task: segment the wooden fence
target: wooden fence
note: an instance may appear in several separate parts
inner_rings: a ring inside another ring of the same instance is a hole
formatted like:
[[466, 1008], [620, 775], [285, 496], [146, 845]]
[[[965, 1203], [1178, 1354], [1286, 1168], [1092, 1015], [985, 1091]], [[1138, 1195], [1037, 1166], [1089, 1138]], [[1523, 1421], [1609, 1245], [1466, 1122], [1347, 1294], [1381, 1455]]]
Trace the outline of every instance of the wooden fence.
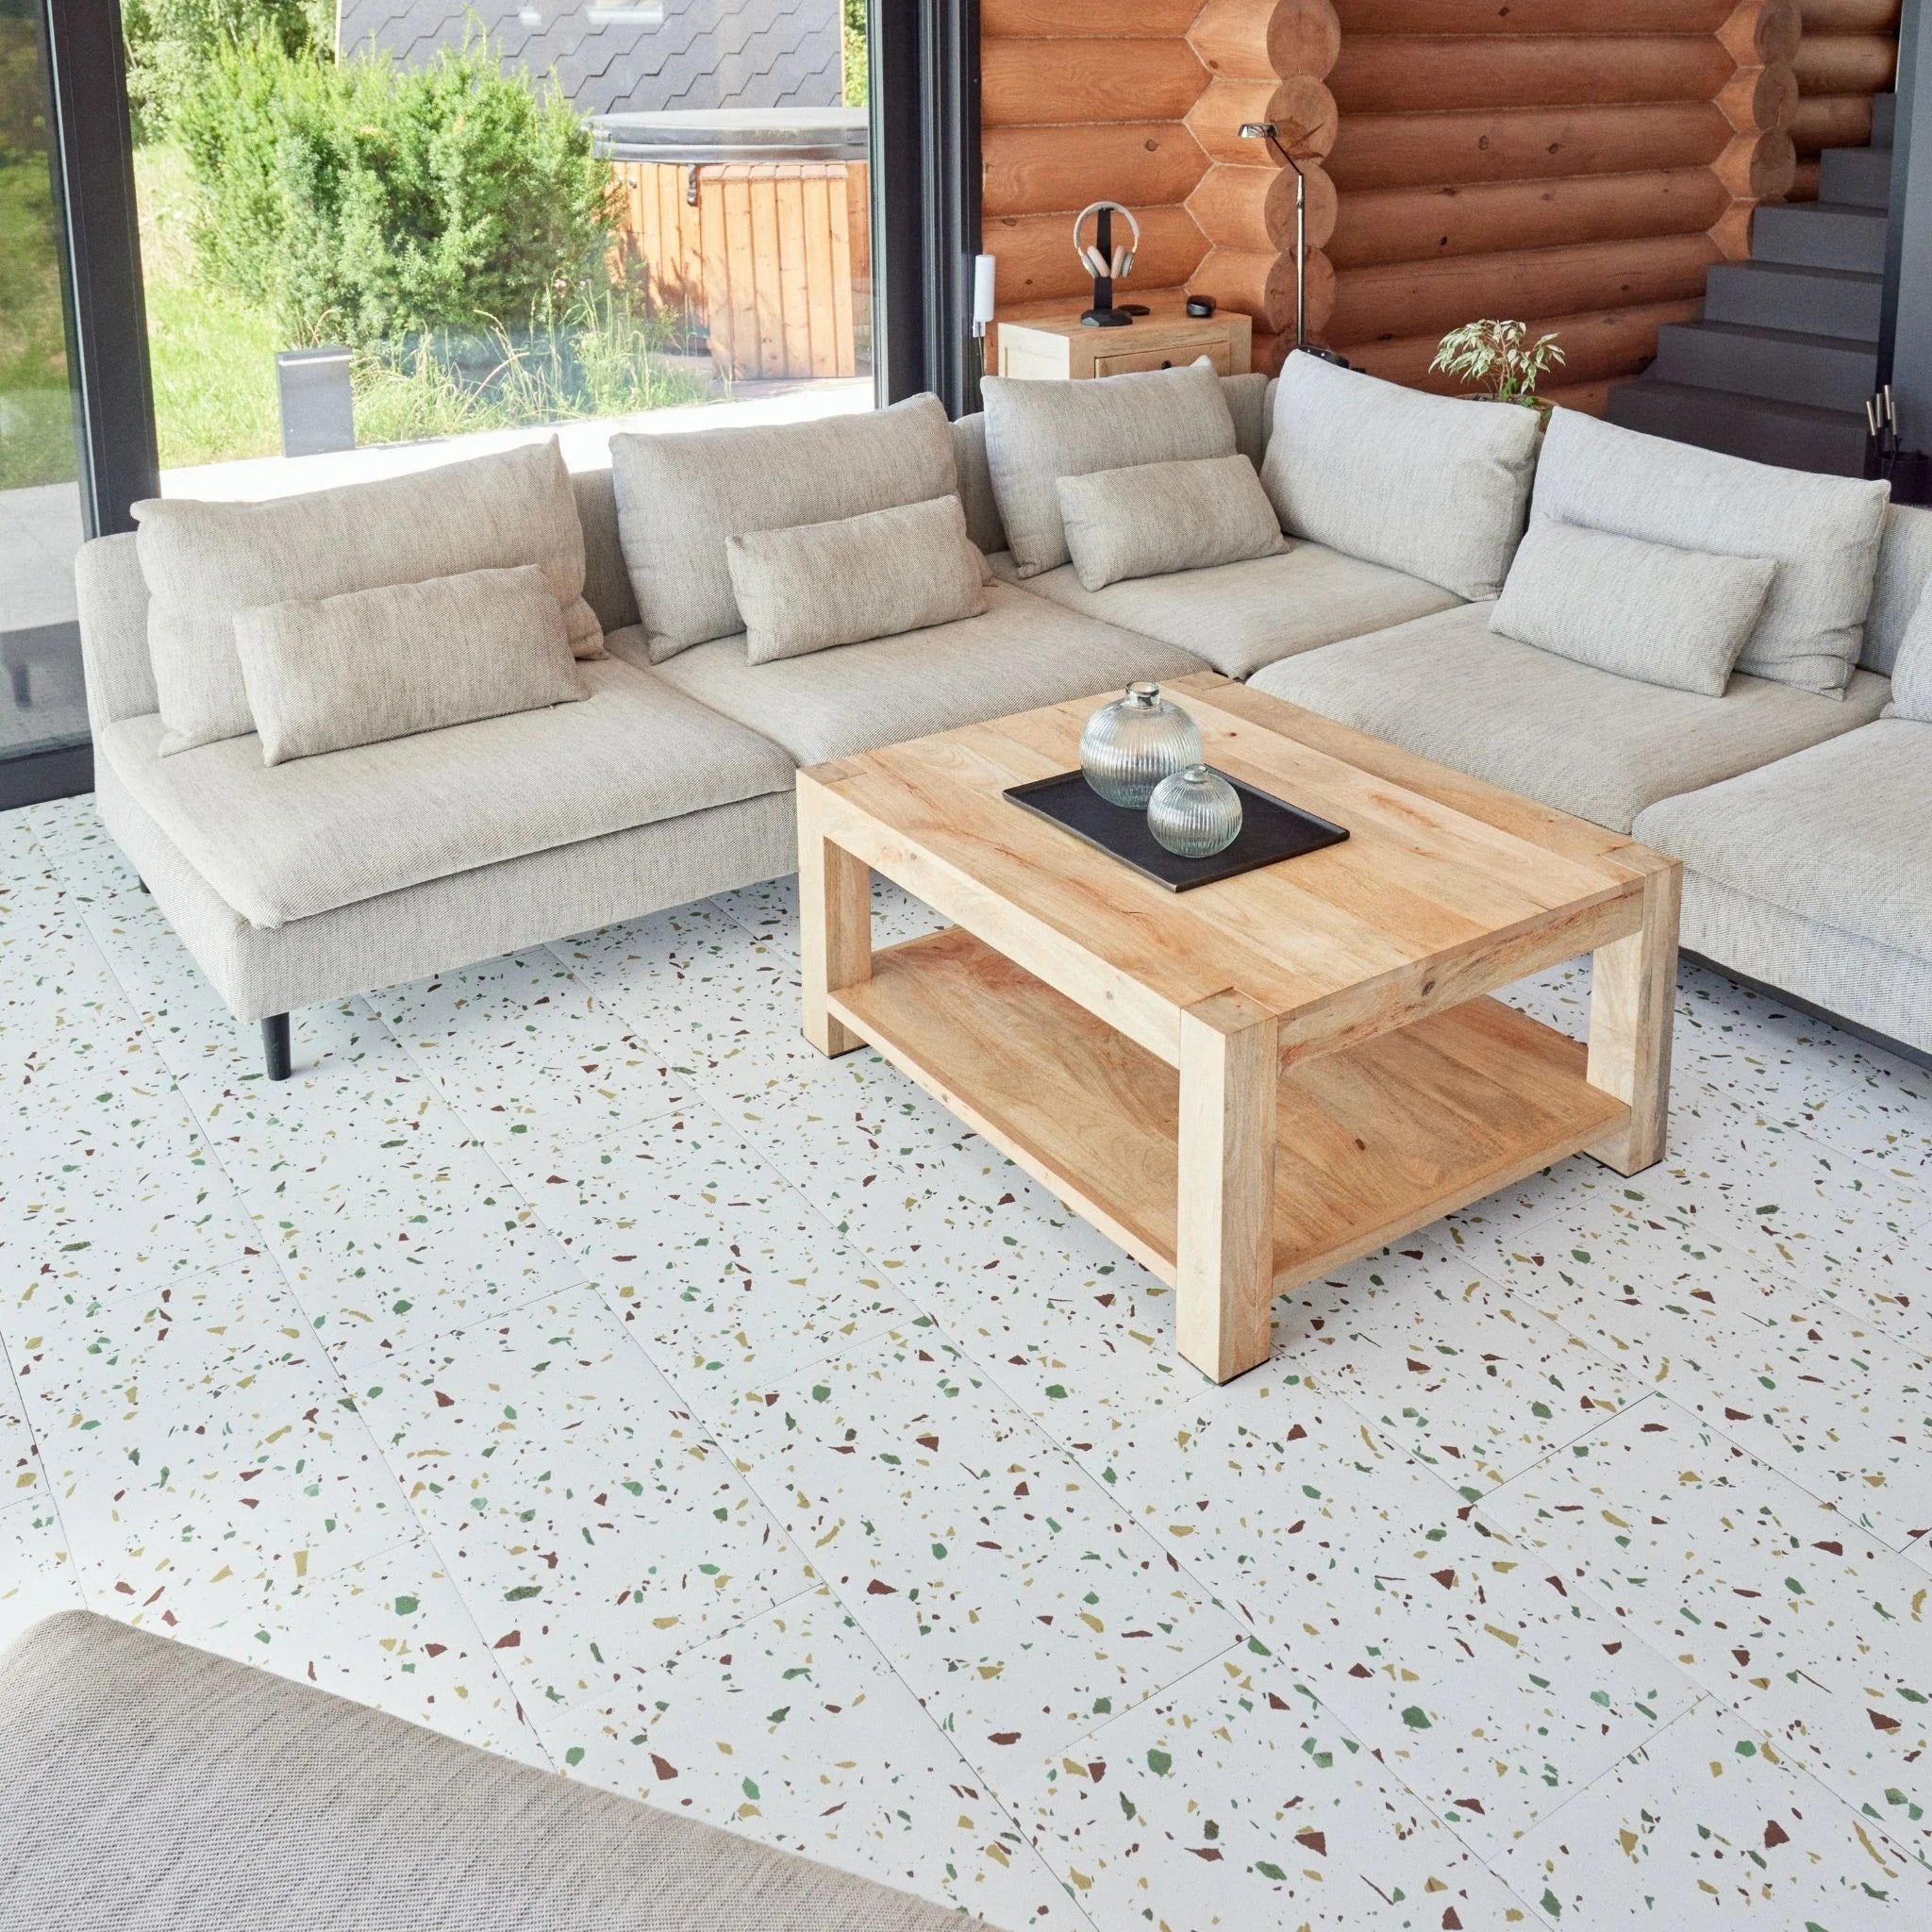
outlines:
[[774, 162], [712, 164], [620, 163], [617, 170], [625, 200], [624, 249], [642, 268], [648, 299], [706, 332], [719, 374], [735, 379], [852, 377], [869, 363], [871, 328], [869, 170], [865, 162]]

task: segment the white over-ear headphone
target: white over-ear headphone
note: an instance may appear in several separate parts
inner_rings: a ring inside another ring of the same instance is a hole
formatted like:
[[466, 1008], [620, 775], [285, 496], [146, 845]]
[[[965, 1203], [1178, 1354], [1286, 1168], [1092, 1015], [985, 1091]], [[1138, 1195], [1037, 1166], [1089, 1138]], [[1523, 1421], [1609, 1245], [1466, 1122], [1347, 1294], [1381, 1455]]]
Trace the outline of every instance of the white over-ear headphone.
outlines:
[[[1102, 200], [1091, 204], [1075, 217], [1073, 234], [1076, 255], [1088, 272], [1101, 278], [1122, 279], [1130, 274], [1141, 237], [1138, 222], [1131, 209], [1116, 202]], [[1090, 216], [1096, 216], [1105, 209], [1124, 217], [1132, 239], [1125, 246], [1115, 245], [1110, 259], [1095, 246], [1086, 243], [1082, 238], [1082, 227]]]

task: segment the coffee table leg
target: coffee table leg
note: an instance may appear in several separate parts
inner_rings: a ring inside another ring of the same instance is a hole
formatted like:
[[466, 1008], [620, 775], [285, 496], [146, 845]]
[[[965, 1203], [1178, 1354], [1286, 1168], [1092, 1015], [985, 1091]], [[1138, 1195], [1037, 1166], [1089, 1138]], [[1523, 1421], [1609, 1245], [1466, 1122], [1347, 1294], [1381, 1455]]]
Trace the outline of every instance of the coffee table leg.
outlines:
[[1624, 1125], [1590, 1151], [1620, 1174], [1632, 1174], [1664, 1158], [1667, 1139], [1672, 1041], [1677, 970], [1681, 865], [1659, 857], [1645, 880], [1642, 924], [1637, 932], [1595, 951], [1592, 959], [1587, 1076], [1591, 1084], [1628, 1102], [1631, 1115]]
[[1240, 994], [1224, 991], [1181, 1014], [1176, 1285], [1176, 1337], [1181, 1356], [1221, 1384], [1269, 1359], [1274, 1269], [1274, 1191], [1278, 1072], [1276, 1024], [1270, 1014]]
[[825, 837], [820, 822], [815, 787], [801, 783], [798, 793], [803, 1021], [806, 1037], [824, 1055], [835, 1057], [856, 1050], [865, 1042], [828, 1011], [827, 997], [831, 991], [869, 980], [872, 972], [871, 869]]

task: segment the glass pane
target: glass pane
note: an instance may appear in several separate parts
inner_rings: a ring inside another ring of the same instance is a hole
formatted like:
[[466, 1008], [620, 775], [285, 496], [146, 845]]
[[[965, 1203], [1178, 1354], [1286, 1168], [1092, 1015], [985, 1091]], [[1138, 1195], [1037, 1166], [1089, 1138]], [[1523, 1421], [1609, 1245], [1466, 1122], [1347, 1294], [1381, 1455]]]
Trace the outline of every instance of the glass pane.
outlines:
[[0, 657], [8, 679], [0, 694], [0, 758], [81, 742], [87, 734], [72, 566], [83, 534], [58, 243], [50, 167], [44, 58], [35, 0], [0, 0]]
[[573, 468], [603, 464], [613, 429], [792, 420], [873, 405], [864, 0], [125, 0], [156, 409], [165, 493], [250, 499], [390, 475], [556, 432]]

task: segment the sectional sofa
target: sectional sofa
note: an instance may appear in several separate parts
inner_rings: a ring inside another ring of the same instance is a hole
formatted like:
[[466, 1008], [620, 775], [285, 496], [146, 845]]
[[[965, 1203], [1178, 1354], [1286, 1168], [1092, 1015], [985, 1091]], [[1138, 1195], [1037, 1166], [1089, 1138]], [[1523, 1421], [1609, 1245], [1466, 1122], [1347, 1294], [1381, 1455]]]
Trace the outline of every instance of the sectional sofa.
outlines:
[[[541, 557], [565, 612], [545, 663], [576, 688], [562, 701], [265, 763], [262, 731], [180, 719], [182, 591], [161, 525], [86, 545], [77, 574], [102, 818], [234, 1014], [264, 1023], [272, 1075], [287, 1073], [288, 1012], [791, 872], [796, 768], [1027, 708], [1209, 669], [1684, 858], [1686, 948], [1919, 1053], [1932, 1048], [1932, 723], [1886, 712], [1892, 668], [1932, 573], [1932, 513], [1811, 491], [1815, 482], [1557, 414], [1541, 475], [1527, 412], [1426, 397], [1294, 358], [1279, 384], [1257, 375], [1220, 379], [1214, 437], [1200, 444], [1162, 375], [1078, 385], [989, 386], [989, 413], [938, 427], [948, 461], [888, 412], [838, 424], [620, 440], [613, 469], [569, 477], [581, 541], [554, 528]], [[865, 522], [887, 506], [953, 493], [986, 568], [967, 615], [845, 644], [774, 643], [731, 601], [757, 580], [723, 575], [723, 532]], [[1595, 644], [1544, 648], [1492, 629], [1499, 591], [1526, 607], [1528, 542], [1591, 521], [1615, 540], [1757, 558], [1768, 512], [1786, 549], [1752, 581], [1812, 585], [1846, 662], [1790, 656], [1735, 571], [1657, 604], [1659, 578], [1631, 581], [1623, 672], [1589, 660]], [[1024, 467], [1117, 476], [1139, 464], [1221, 463], [1233, 451], [1262, 475], [1289, 532], [1239, 559], [1098, 583]], [[216, 583], [229, 605], [308, 567], [282, 564], [283, 511], [214, 508], [181, 541], [258, 547], [268, 558]], [[1732, 631], [1729, 660], [1655, 682], [1644, 662], [1682, 628]], [[528, 561], [488, 508], [443, 519], [477, 533], [459, 564]], [[427, 526], [400, 496], [365, 503], [361, 523]], [[1737, 620], [1699, 606], [1739, 579]], [[437, 572], [403, 558], [378, 584]], [[361, 541], [350, 516], [321, 548]]]

